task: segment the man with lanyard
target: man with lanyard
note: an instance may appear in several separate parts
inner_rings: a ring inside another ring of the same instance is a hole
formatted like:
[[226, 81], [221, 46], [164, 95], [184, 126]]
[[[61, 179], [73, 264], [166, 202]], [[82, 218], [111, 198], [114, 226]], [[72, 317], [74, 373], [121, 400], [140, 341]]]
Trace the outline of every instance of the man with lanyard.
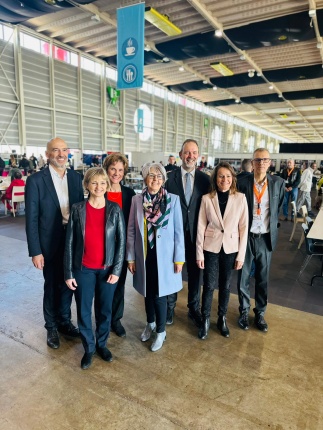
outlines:
[[249, 214], [249, 233], [246, 254], [244, 264], [238, 275], [238, 284], [239, 306], [240, 316], [238, 320], [238, 326], [246, 331], [249, 327], [250, 292], [249, 285], [249, 277], [253, 259], [255, 262], [255, 307], [253, 310], [255, 314], [255, 324], [258, 329], [265, 332], [269, 329], [264, 317], [267, 305], [267, 300], [268, 280], [272, 253], [277, 243], [279, 225], [278, 220], [279, 213], [284, 199], [284, 182], [280, 177], [270, 175], [266, 173], [271, 161], [269, 153], [266, 148], [259, 148], [254, 152], [252, 161], [254, 172], [250, 175], [238, 182], [239, 191], [244, 193], [247, 199]]
[[50, 348], [57, 349], [61, 345], [58, 332], [70, 338], [79, 338], [79, 330], [71, 323], [71, 305], [73, 293], [66, 285], [64, 279], [63, 263], [65, 243], [66, 229], [71, 207], [75, 203], [84, 200], [84, 196], [81, 177], [78, 173], [66, 169], [66, 165], [69, 151], [66, 142], [57, 137], [50, 140], [47, 144], [46, 155], [50, 166], [28, 177], [25, 190], [26, 222], [26, 229], [28, 249], [33, 265], [38, 269], [43, 271], [44, 283], [43, 310], [47, 335], [47, 344]]
[[[298, 186], [300, 182], [301, 177], [299, 169], [295, 167], [295, 163], [293, 159], [289, 159], [287, 162], [287, 168], [283, 169], [281, 176], [285, 183], [285, 192], [283, 206], [283, 218], [280, 220], [287, 221], [288, 219], [288, 208], [289, 200], [296, 202], [298, 194]], [[291, 218], [292, 222], [294, 214], [292, 211]]]

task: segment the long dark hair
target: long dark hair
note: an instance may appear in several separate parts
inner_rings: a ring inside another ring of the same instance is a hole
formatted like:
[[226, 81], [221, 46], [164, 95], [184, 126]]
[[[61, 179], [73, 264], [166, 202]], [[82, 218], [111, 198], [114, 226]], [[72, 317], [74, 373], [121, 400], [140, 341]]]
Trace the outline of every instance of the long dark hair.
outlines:
[[217, 177], [219, 169], [222, 168], [229, 170], [232, 176], [232, 183], [230, 189], [230, 194], [233, 194], [237, 192], [237, 185], [236, 174], [232, 166], [227, 162], [222, 161], [214, 169], [212, 173], [210, 183], [211, 181], [210, 193], [212, 197], [218, 192], [217, 181]]

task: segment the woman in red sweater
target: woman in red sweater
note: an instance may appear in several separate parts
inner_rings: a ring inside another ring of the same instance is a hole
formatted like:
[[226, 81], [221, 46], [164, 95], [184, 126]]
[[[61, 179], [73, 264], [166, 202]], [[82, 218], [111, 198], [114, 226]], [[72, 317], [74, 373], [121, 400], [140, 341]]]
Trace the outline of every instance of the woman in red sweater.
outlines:
[[[1, 201], [5, 204], [6, 204], [7, 209], [12, 213], [13, 213], [13, 211], [12, 207], [9, 202], [12, 198], [13, 187], [16, 186], [25, 186], [25, 182], [22, 180], [22, 176], [21, 172], [17, 171], [14, 173], [14, 177], [4, 195], [2, 196]], [[17, 203], [14, 203], [14, 209], [16, 210]]]
[[[85, 189], [89, 191], [89, 200], [73, 204], [67, 230], [64, 259], [64, 271], [65, 281], [68, 287], [75, 292], [79, 330], [85, 352], [81, 362], [81, 368], [86, 369], [90, 367], [95, 351], [105, 361], [112, 362], [112, 354], [106, 346], [110, 330], [113, 298], [115, 289], [121, 272], [124, 259], [126, 235], [123, 214], [118, 204], [108, 201], [105, 196], [109, 182], [108, 176], [103, 168], [94, 167], [88, 170], [85, 175], [83, 183]], [[95, 296], [95, 316], [96, 326], [95, 337], [92, 329], [92, 304]]]

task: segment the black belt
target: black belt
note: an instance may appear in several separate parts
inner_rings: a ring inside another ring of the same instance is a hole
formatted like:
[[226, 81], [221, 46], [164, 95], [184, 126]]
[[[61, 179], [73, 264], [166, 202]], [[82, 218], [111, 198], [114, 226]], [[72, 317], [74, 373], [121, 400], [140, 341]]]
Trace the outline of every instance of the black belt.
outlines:
[[256, 238], [260, 238], [269, 234], [269, 233], [260, 234], [260, 233], [258, 234], [250, 232], [250, 237]]

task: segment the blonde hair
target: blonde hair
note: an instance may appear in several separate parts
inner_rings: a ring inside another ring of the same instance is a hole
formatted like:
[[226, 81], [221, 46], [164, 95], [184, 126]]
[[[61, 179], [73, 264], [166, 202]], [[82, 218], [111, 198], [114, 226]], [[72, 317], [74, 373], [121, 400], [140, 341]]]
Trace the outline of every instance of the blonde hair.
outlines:
[[83, 184], [84, 189], [88, 189], [87, 188], [92, 178], [96, 176], [100, 176], [104, 178], [105, 179], [107, 183], [108, 189], [110, 189], [111, 185], [110, 180], [104, 168], [100, 167], [92, 167], [94, 168], [89, 168], [84, 175]]

